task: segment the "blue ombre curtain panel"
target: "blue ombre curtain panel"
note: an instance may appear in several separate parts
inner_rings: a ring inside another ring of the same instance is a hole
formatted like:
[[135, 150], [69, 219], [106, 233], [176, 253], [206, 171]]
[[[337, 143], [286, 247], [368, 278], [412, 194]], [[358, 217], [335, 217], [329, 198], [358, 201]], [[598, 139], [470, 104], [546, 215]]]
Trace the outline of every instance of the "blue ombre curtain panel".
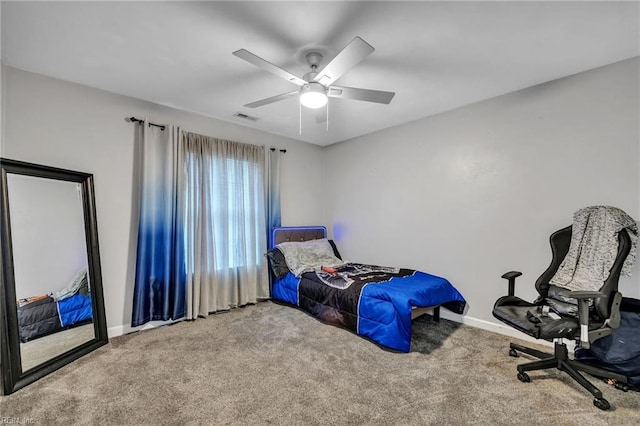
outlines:
[[138, 326], [152, 320], [163, 320], [178, 319], [185, 316], [185, 262], [183, 226], [183, 211], [180, 207], [180, 189], [184, 180], [182, 163], [184, 162], [180, 148], [181, 130], [174, 126], [165, 126], [163, 131], [160, 127], [151, 126], [145, 121], [137, 130], [136, 139], [138, 159], [140, 194], [140, 203], [134, 297], [133, 302], [132, 326]]
[[266, 156], [265, 147], [218, 139], [184, 131], [183, 140], [185, 176], [184, 221], [186, 255], [186, 319], [193, 319], [210, 313], [256, 302], [269, 297], [269, 287], [267, 266], [264, 254], [266, 250], [266, 198], [265, 194]]
[[273, 229], [281, 226], [281, 211], [280, 188], [280, 168], [281, 160], [286, 151], [274, 148], [269, 149], [269, 159], [267, 163], [267, 243], [269, 249], [273, 247], [272, 234]]

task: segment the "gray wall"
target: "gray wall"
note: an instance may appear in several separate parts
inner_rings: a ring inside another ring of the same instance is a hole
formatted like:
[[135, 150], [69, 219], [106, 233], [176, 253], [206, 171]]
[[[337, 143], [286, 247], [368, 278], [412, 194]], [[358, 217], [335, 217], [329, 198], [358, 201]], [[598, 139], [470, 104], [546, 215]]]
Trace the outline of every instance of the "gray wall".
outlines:
[[[364, 262], [417, 268], [448, 278], [469, 301], [467, 322], [488, 328], [499, 326], [490, 313], [495, 300], [506, 293], [506, 282], [499, 277], [505, 272], [514, 269], [524, 272], [516, 288], [516, 294], [532, 301], [536, 295], [532, 283], [548, 265], [551, 257], [547, 237], [554, 231], [571, 223], [573, 212], [584, 206], [602, 204], [618, 206], [638, 220], [640, 213], [639, 59], [625, 61], [533, 87], [441, 114], [330, 146], [325, 150], [325, 217], [345, 258]], [[636, 266], [633, 276], [622, 281], [623, 294], [634, 297], [640, 296], [640, 272]]]
[[[0, 60], [0, 156], [3, 156], [4, 130], [3, 126], [4, 120], [4, 107], [5, 77], [4, 79], [5, 69], [4, 65]], [[2, 3], [0, 0], [0, 21], [1, 23], [2, 7]], [[0, 47], [2, 46], [1, 35], [2, 31], [0, 31]]]
[[232, 123], [218, 120], [26, 72], [5, 66], [4, 121], [2, 155], [8, 158], [92, 173], [94, 174], [99, 237], [106, 309], [108, 326], [112, 335], [127, 331], [131, 320], [135, 250], [135, 224], [132, 200], [138, 199], [133, 187], [134, 124], [123, 121], [126, 116], [147, 117], [153, 122], [177, 124], [190, 131], [220, 138], [287, 149], [282, 168], [282, 212], [284, 224], [294, 225], [323, 223], [321, 198], [316, 195], [322, 193], [322, 151], [320, 147], [268, 134]]
[[13, 174], [7, 174], [8, 192], [10, 203], [11, 233], [17, 299], [60, 291], [71, 283], [79, 271], [88, 268], [82, 195], [77, 183]]

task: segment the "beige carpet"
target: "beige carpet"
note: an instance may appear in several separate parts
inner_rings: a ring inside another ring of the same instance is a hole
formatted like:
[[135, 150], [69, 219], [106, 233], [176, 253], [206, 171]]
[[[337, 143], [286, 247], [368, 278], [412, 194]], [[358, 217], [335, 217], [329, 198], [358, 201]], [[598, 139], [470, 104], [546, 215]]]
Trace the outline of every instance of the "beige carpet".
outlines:
[[531, 373], [532, 383], [525, 384], [517, 381], [515, 365], [527, 359], [507, 356], [509, 338], [444, 320], [436, 324], [427, 316], [414, 322], [413, 348], [410, 354], [389, 352], [345, 330], [323, 324], [294, 308], [267, 302], [207, 318], [116, 338], [108, 345], [10, 396], [0, 397], [1, 416], [30, 420], [39, 425], [61, 424], [228, 425], [298, 424], [303, 425], [387, 424], [392, 425], [432, 424], [623, 425], [640, 425], [640, 393], [625, 393], [598, 382], [614, 409], [605, 413], [592, 405], [592, 398], [574, 382], [556, 371]]
[[94, 338], [95, 335], [93, 322], [92, 323], [61, 331], [24, 343], [20, 343], [20, 350], [22, 367], [24, 371], [39, 365], [88, 341]]

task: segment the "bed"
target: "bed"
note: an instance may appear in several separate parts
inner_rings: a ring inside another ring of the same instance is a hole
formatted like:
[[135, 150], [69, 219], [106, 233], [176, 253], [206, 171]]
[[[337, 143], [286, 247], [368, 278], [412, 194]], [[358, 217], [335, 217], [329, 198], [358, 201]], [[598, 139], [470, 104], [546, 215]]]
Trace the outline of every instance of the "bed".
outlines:
[[86, 270], [80, 272], [68, 287], [56, 293], [46, 294], [27, 298], [19, 299], [17, 303], [18, 328], [20, 340], [23, 343], [63, 330], [92, 322], [92, 300], [88, 285]]
[[346, 328], [387, 348], [403, 352], [410, 351], [412, 320], [421, 314], [431, 311], [437, 321], [441, 306], [461, 315], [466, 305], [466, 301], [457, 289], [445, 278], [410, 269], [376, 266], [343, 261], [333, 241], [326, 239], [326, 228], [321, 226], [305, 227], [282, 227], [274, 229], [272, 235], [273, 248], [267, 254], [272, 274], [271, 294], [274, 300], [298, 307], [324, 322]]

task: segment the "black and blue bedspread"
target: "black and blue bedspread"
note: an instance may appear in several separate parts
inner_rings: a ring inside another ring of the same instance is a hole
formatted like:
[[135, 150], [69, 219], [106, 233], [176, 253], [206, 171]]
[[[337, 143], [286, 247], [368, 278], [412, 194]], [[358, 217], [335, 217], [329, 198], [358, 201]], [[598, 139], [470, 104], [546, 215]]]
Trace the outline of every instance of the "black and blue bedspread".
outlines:
[[415, 270], [386, 268], [351, 263], [337, 269], [339, 273], [345, 268], [360, 269], [361, 273], [357, 271], [349, 274], [349, 285], [331, 285], [326, 274], [313, 272], [304, 273], [299, 279], [291, 273], [273, 282], [273, 298], [298, 306], [324, 322], [345, 327], [386, 347], [403, 352], [409, 352], [411, 339], [411, 315], [412, 307], [421, 307], [442, 306], [456, 313], [462, 313], [466, 304], [465, 298], [446, 279]]
[[38, 296], [32, 302], [25, 298], [17, 307], [19, 340], [24, 343], [28, 341], [72, 327], [88, 323], [92, 321], [92, 302], [91, 293], [78, 293], [57, 301], [49, 295]]

